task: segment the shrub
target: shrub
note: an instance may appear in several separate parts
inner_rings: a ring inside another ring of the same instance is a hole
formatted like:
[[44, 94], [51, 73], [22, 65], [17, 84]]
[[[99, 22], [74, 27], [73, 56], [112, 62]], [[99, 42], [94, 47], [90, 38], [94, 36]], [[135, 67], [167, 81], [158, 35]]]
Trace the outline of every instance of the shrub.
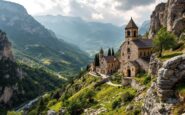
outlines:
[[132, 100], [134, 97], [134, 95], [130, 94], [132, 93], [127, 92], [126, 93], [122, 95], [122, 101], [126, 103], [132, 101]]
[[112, 109], [114, 109], [120, 106], [121, 102], [121, 101], [120, 97], [118, 100], [113, 101], [112, 105]]
[[152, 77], [148, 76], [144, 79], [143, 83], [144, 85], [148, 84], [151, 80], [151, 78]]

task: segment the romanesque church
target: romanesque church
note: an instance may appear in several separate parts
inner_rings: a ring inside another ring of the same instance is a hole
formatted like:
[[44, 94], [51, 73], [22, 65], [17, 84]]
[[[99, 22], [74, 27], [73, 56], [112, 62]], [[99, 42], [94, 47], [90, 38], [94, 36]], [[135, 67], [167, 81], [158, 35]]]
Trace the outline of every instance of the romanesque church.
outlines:
[[124, 76], [129, 77], [137, 76], [136, 75], [137, 73], [143, 71], [147, 71], [148, 69], [150, 57], [152, 53], [152, 39], [149, 39], [139, 38], [138, 33], [138, 28], [136, 24], [135, 23], [132, 18], [131, 19], [125, 29], [125, 40], [121, 46], [120, 67], [120, 71], [123, 72]]
[[149, 67], [149, 63], [150, 57], [152, 53], [153, 46], [152, 45], [152, 39], [146, 39], [139, 37], [137, 25], [135, 23], [132, 18], [131, 19], [125, 28], [125, 40], [122, 44], [120, 48], [120, 57], [110, 56], [104, 56], [104, 54], [102, 50], [100, 50], [99, 55], [100, 64], [97, 68], [93, 63], [90, 70], [101, 74], [111, 74], [116, 71], [122, 72], [124, 77], [132, 77], [136, 76], [139, 72], [146, 71], [147, 71]]

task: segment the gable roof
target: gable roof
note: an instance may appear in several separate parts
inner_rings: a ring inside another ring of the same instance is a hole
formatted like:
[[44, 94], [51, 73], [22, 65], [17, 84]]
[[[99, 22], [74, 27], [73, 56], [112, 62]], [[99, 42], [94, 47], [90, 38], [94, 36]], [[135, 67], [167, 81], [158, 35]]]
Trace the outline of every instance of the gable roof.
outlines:
[[132, 18], [131, 19], [125, 28], [126, 29], [132, 29], [133, 28], [138, 29], [137, 25], [135, 23]]
[[108, 63], [112, 63], [118, 60], [117, 59], [117, 58], [113, 56], [104, 56], [105, 61]]
[[139, 48], [152, 48], [153, 47], [152, 40], [153, 39], [135, 39], [137, 40], [133, 40], [133, 43]]

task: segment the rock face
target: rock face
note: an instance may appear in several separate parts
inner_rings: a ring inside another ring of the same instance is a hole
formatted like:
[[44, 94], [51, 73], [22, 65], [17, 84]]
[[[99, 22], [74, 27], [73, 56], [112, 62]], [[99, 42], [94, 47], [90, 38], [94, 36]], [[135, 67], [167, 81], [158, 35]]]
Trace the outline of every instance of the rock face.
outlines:
[[0, 60], [3, 58], [8, 58], [12, 60], [13, 60], [13, 57], [11, 49], [11, 44], [6, 37], [6, 33], [0, 31]]
[[162, 62], [157, 58], [156, 54], [153, 54], [150, 59], [149, 67], [148, 71], [149, 75], [156, 76], [157, 76], [157, 73], [160, 68], [161, 68], [162, 64]]
[[22, 75], [22, 70], [18, 68], [17, 67], [15, 62], [14, 61], [12, 52], [11, 48], [11, 44], [8, 40], [5, 33], [1, 31], [0, 32], [0, 107], [11, 107], [12, 103], [13, 104], [11, 99], [12, 99], [13, 95], [14, 96], [16, 95], [13, 93], [17, 93], [18, 87], [16, 83], [18, 82], [18, 80], [23, 78]]
[[179, 36], [184, 30], [185, 28], [185, 1], [183, 0], [168, 0], [168, 2], [166, 3], [162, 3], [157, 6], [156, 7], [151, 16], [151, 22], [149, 34], [149, 38], [153, 38], [154, 36], [161, 27], [166, 27], [168, 31], [173, 32], [177, 35]]
[[153, 83], [149, 90], [148, 89], [147, 94], [144, 101], [143, 112], [144, 115], [169, 115], [171, 114], [172, 106], [180, 102], [179, 97], [176, 96], [176, 90], [175, 92], [176, 85], [184, 81], [185, 79], [185, 55], [180, 55], [182, 56], [177, 56], [168, 60], [163, 63], [161, 68], [158, 70], [157, 75], [157, 81]]
[[174, 87], [179, 83], [185, 79], [185, 55], [181, 55], [183, 56], [178, 56], [169, 60], [165, 62], [164, 63], [162, 67], [162, 69], [161, 67], [158, 73], [157, 85], [158, 89], [158, 93], [162, 100], [167, 100], [175, 95]]

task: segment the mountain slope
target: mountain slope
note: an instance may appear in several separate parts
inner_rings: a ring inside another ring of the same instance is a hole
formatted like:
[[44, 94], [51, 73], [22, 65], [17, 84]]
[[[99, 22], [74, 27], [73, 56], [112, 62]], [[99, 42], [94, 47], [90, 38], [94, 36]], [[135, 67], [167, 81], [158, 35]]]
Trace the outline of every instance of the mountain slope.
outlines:
[[23, 103], [40, 95], [47, 91], [51, 91], [59, 87], [65, 81], [63, 80], [58, 78], [58, 76], [51, 72], [50, 72], [45, 68], [40, 68], [34, 67], [34, 68], [24, 64], [25, 63], [20, 63], [16, 62], [12, 53], [11, 44], [8, 40], [5, 33], [1, 31], [0, 32], [0, 114], [2, 115], [6, 114], [6, 110], [8, 109], [12, 109], [14, 107], [19, 106]]
[[58, 15], [60, 16], [54, 16], [48, 15], [46, 16], [39, 16], [35, 17], [36, 19], [48, 28], [54, 31], [59, 38], [62, 38], [68, 42], [77, 45], [83, 50], [91, 54], [93, 54], [102, 47], [104, 48], [113, 47], [118, 48], [118, 47], [121, 43], [122, 42], [124, 37], [124, 33], [122, 27], [118, 27], [111, 24], [102, 23], [96, 22], [89, 22], [85, 21], [80, 18], [74, 17], [69, 17]]
[[4, 1], [0, 1], [0, 11], [1, 9], [0, 18], [0, 29], [4, 30], [7, 34], [11, 41], [13, 45], [14, 49], [16, 49], [16, 56], [23, 57], [22, 53], [27, 56], [24, 58], [33, 58], [38, 62], [52, 69], [54, 69], [58, 71], [65, 71], [70, 69], [72, 71], [76, 70], [77, 71], [81, 67], [87, 64], [87, 63], [89, 59], [86, 53], [85, 53], [75, 46], [72, 45], [67, 43], [62, 40], [58, 40], [54, 33], [49, 30], [48, 30], [43, 26], [27, 13], [27, 11], [20, 5], [13, 3]]
[[139, 30], [139, 32], [142, 36], [143, 35], [147, 32], [149, 31], [150, 25], [150, 20], [147, 20], [143, 22]]

